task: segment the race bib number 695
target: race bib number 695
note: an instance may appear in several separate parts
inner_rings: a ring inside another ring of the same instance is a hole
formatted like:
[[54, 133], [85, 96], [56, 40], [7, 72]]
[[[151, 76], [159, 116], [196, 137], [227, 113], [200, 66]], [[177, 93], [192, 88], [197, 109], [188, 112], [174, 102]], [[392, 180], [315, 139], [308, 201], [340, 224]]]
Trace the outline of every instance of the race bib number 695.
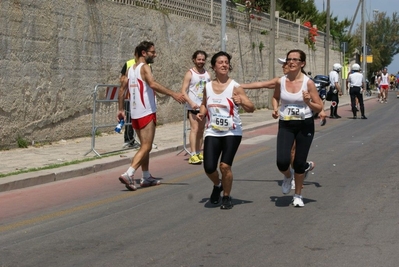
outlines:
[[225, 117], [227, 116], [222, 116], [219, 114], [214, 114], [211, 119], [211, 127], [214, 129], [218, 131], [227, 131], [233, 128], [233, 120], [231, 116]]

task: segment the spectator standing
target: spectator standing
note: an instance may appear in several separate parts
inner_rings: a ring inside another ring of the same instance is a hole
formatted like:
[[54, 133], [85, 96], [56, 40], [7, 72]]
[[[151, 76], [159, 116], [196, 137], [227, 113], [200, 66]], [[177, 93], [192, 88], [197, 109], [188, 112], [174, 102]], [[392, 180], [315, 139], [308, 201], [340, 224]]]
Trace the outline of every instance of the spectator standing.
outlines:
[[[130, 122], [131, 120], [130, 111], [130, 102], [125, 100], [129, 100], [130, 95], [128, 90], [125, 91], [120, 89], [120, 93], [124, 92], [126, 94], [123, 96], [125, 99], [124, 105], [126, 120], [126, 122], [129, 122], [125, 124], [124, 139], [124, 143], [123, 147], [127, 147], [132, 148], [135, 146], [134, 131], [132, 126]], [[123, 84], [127, 82], [127, 71], [131, 66], [135, 64], [135, 58], [128, 60], [123, 66], [121, 70], [120, 83], [120, 88], [122, 88], [126, 86], [127, 85]]]
[[352, 111], [353, 115], [353, 119], [357, 119], [356, 97], [357, 98], [360, 106], [361, 115], [361, 119], [366, 119], [363, 98], [363, 93], [365, 86], [364, 82], [363, 81], [363, 75], [360, 71], [360, 65], [356, 63], [354, 64], [353, 64], [351, 70], [352, 68], [353, 73], [350, 74], [347, 80], [346, 85], [347, 89], [349, 89], [350, 94]]
[[186, 104], [187, 114], [184, 115], [188, 117], [190, 124], [190, 131], [189, 138], [191, 154], [188, 163], [191, 164], [200, 164], [203, 160], [203, 154], [201, 151], [203, 143], [203, 137], [205, 122], [205, 120], [199, 122], [196, 118], [196, 114], [198, 114], [203, 97], [203, 91], [206, 83], [210, 81], [210, 76], [204, 67], [206, 62], [207, 56], [206, 52], [197, 49], [192, 56], [192, 60], [195, 66], [187, 71], [184, 77], [181, 91], [186, 98]]
[[342, 68], [342, 67], [339, 63], [335, 63], [333, 66], [333, 70], [329, 73], [330, 87], [330, 91], [331, 89], [333, 93], [332, 95], [330, 111], [330, 118], [332, 118], [337, 119], [342, 117], [337, 114], [337, 113], [339, 101], [339, 97], [342, 96], [342, 92], [341, 87], [339, 81], [339, 74]]

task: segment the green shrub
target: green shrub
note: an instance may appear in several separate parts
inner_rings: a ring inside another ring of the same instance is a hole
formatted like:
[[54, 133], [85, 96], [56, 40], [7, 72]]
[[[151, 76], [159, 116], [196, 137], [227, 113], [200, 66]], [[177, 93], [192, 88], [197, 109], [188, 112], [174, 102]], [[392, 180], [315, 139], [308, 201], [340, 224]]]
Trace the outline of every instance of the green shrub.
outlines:
[[17, 140], [17, 144], [19, 148], [27, 148], [28, 146], [28, 141], [23, 138], [20, 136], [18, 136]]

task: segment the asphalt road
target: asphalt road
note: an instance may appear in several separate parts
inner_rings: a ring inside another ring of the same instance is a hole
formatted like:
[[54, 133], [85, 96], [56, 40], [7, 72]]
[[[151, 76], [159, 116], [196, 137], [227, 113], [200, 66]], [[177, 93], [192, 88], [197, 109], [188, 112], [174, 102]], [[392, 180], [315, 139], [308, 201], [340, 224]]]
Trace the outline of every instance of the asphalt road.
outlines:
[[118, 168], [86, 176], [0, 194], [0, 266], [213, 266], [398, 266], [399, 232], [398, 128], [399, 124], [398, 107], [399, 100], [392, 96], [388, 104], [381, 104], [371, 100], [366, 103], [367, 120], [351, 120], [348, 106], [339, 110], [343, 119], [331, 120], [323, 127], [317, 126], [317, 132], [308, 158], [316, 162], [316, 168], [310, 173], [303, 190], [305, 208], [295, 208], [289, 204], [293, 196], [282, 195], [280, 185], [282, 176], [275, 165], [275, 138], [277, 127], [273, 125], [245, 133], [242, 143], [233, 166], [234, 180], [232, 195], [235, 206], [232, 210], [222, 210], [208, 202], [212, 187], [211, 183], [204, 174], [202, 166], [187, 165], [187, 157], [173, 153], [151, 158], [151, 173], [157, 177], [162, 176], [163, 185], [130, 192], [116, 179], [127, 167]]

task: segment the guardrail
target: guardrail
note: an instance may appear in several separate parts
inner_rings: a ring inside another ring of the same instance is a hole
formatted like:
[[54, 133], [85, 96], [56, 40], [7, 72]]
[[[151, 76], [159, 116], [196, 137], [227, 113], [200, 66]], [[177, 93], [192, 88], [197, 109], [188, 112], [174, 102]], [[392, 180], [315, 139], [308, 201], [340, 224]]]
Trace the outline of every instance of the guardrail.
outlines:
[[[158, 10], [184, 17], [213, 24], [221, 24], [221, 0], [156, 0], [107, 0], [113, 2]], [[249, 14], [238, 10], [237, 7], [245, 8], [244, 6], [227, 2], [227, 10], [226, 23], [228, 27], [249, 31], [253, 31], [262, 34], [268, 34], [270, 27], [270, 14], [262, 12], [256, 14], [257, 19], [250, 19]], [[276, 17], [276, 34], [275, 38], [284, 38], [293, 42], [304, 42], [304, 38], [309, 35], [309, 29], [299, 23], [288, 20], [282, 18]], [[325, 48], [325, 32], [318, 31], [317, 41], [315, 45], [319, 48]], [[330, 38], [332, 47], [339, 47], [334, 40]]]
[[[95, 86], [93, 94], [93, 113], [92, 117], [91, 140], [91, 148], [85, 155], [85, 156], [92, 152], [94, 152], [97, 156], [101, 156], [99, 152], [95, 148], [95, 141], [97, 134], [97, 130], [101, 128], [114, 128], [117, 124], [116, 120], [116, 116], [118, 109], [118, 101], [119, 85], [99, 84]], [[131, 121], [127, 121], [124, 125], [131, 125]], [[139, 143], [136, 139], [134, 140]]]

